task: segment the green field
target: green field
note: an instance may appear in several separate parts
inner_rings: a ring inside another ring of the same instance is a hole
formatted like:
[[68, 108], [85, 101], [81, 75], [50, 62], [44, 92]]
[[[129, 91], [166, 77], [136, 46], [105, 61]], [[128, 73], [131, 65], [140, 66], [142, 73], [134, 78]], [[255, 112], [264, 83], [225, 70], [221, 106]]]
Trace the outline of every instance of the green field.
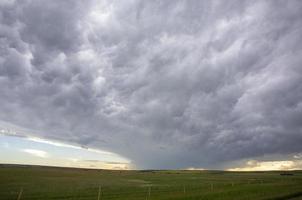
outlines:
[[290, 199], [295, 200], [302, 199], [302, 171], [289, 172], [294, 175], [279, 175], [283, 172], [235, 172], [213, 171], [122, 171], [96, 170], [74, 169], [62, 168], [40, 167], [21, 167], [4, 165], [0, 167], [0, 200], [18, 200], [16, 199], [28, 200], [68, 199], [73, 200], [104, 200], [131, 199], [135, 200], [186, 199], [196, 200], [200, 199], [205, 200], [220, 200], [248, 199], [252, 200], [263, 199]]

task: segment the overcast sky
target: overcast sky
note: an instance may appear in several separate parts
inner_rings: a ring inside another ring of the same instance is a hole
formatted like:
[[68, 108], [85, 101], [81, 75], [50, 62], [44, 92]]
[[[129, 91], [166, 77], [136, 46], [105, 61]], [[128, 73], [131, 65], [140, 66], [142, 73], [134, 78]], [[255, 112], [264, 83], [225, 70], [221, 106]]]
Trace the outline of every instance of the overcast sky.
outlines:
[[16, 128], [20, 135], [108, 151], [129, 159], [136, 168], [224, 168], [231, 163], [262, 157], [274, 159], [292, 159], [302, 151], [302, 1], [264, 1], [248, 1], [155, 0], [151, 1], [127, 0], [48, 0], [0, 0], [0, 124], [3, 129]]

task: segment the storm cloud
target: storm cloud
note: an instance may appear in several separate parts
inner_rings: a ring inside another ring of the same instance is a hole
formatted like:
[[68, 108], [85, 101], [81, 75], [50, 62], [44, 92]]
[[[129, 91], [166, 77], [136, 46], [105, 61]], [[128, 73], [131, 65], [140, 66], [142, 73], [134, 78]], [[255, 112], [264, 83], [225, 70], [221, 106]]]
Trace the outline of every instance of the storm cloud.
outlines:
[[201, 1], [197, 0], [177, 1], [145, 1], [133, 0], [125, 1], [85, 0], [81, 1], [63, 0], [5, 0], [0, 2], [0, 121], [33, 130], [30, 134], [42, 138], [107, 150], [129, 158], [137, 168], [183, 168], [187, 167], [222, 168], [228, 162], [273, 154], [288, 155], [302, 152], [302, 1]]

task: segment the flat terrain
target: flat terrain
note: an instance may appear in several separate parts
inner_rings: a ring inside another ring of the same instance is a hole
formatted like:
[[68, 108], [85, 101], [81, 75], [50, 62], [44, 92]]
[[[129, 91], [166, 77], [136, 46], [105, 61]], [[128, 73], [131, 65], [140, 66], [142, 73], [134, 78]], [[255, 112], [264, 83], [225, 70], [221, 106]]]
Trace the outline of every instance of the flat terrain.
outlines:
[[292, 171], [291, 174], [279, 175], [283, 172], [235, 172], [213, 171], [125, 171], [93, 170], [62, 168], [0, 165], [0, 200], [48, 200], [52, 199], [73, 200], [116, 200], [120, 199], [127, 200], [156, 200], [173, 199], [178, 200], [182, 199], [195, 200], [201, 199], [204, 200], [222, 200], [248, 199], [252, 200], [263, 199], [279, 200], [288, 199], [297, 200], [302, 199], [302, 171]]

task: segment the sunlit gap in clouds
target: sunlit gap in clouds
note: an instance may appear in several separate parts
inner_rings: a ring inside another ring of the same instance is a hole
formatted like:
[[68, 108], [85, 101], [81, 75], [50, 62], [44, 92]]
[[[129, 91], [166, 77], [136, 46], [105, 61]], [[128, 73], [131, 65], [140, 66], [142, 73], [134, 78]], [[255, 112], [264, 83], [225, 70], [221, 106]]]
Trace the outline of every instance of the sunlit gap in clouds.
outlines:
[[105, 169], [113, 169], [124, 170], [133, 169], [133, 167], [130, 160], [112, 152], [95, 149], [80, 147], [75, 145], [67, 144], [55, 141], [46, 140], [41, 138], [24, 136], [18, 135], [18, 132], [6, 129], [0, 129], [0, 163], [7, 164], [17, 164], [40, 165], [68, 167], [90, 168]]
[[264, 171], [271, 170], [271, 171], [278, 170], [276, 171], [283, 170], [301, 170], [302, 164], [302, 160], [291, 160], [271, 161], [262, 161], [254, 160], [250, 160], [246, 162], [244, 166], [239, 167], [229, 168], [228, 171]]

